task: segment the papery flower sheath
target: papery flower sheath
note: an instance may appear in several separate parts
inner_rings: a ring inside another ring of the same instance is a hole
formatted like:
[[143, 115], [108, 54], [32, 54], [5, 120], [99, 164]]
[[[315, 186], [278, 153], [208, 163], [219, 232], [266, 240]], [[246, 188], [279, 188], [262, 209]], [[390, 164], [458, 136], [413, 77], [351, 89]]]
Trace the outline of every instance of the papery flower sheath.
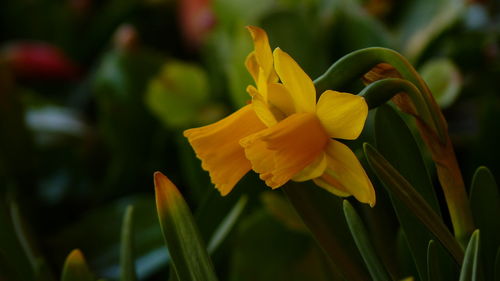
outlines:
[[329, 90], [325, 91], [317, 101], [313, 82], [294, 60], [286, 53], [278, 48], [271, 52], [266, 33], [262, 29], [255, 27], [248, 27], [254, 41], [255, 50], [247, 57], [246, 65], [257, 86], [250, 86], [246, 89], [252, 97], [252, 102], [219, 122], [204, 127], [187, 130], [185, 134], [202, 163], [202, 167], [209, 172], [213, 183], [223, 196], [227, 194], [245, 173], [253, 169], [268, 186], [274, 189], [280, 187], [290, 180], [299, 181], [313, 180], [317, 185], [339, 196], [353, 196], [359, 201], [373, 206], [375, 202], [375, 193], [372, 185], [358, 159], [348, 147], [334, 138], [350, 140], [358, 138], [362, 130], [368, 113], [368, 107], [363, 97]]

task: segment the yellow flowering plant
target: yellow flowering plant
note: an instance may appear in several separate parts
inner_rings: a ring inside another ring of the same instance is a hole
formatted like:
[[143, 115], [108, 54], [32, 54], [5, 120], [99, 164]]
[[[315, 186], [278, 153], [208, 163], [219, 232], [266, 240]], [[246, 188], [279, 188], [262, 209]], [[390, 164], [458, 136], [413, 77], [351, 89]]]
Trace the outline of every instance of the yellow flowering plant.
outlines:
[[492, 1], [401, 1], [379, 0], [286, 1], [248, 0], [111, 1], [70, 0], [61, 5], [43, 1], [1, 1], [2, 26], [0, 51], [0, 281], [308, 281], [500, 281], [500, 190], [498, 186], [500, 123], [495, 119], [500, 109], [500, 84], [495, 82], [500, 73], [500, 42], [498, 38], [498, 6]]
[[[460, 268], [460, 280], [481, 280], [477, 270], [480, 235], [472, 221], [472, 212], [478, 214], [477, 206], [470, 210], [469, 201], [474, 206], [479, 199], [468, 200], [448, 133], [446, 121], [426, 84], [405, 58], [392, 50], [381, 48], [368, 48], [348, 54], [335, 63], [320, 77], [313, 82], [289, 54], [279, 48], [271, 49], [266, 31], [250, 25], [248, 29], [253, 40], [254, 50], [248, 55], [245, 64], [256, 85], [246, 87], [251, 99], [246, 105], [227, 117], [213, 124], [198, 128], [188, 129], [184, 133], [214, 185], [223, 196], [229, 194], [244, 175], [252, 169], [272, 190], [286, 185], [284, 192], [292, 206], [336, 268], [334, 272], [346, 280], [395, 280], [393, 274], [378, 256], [364, 223], [348, 200], [338, 201], [305, 187], [309, 181], [338, 197], [352, 196], [359, 202], [375, 206], [375, 191], [370, 179], [353, 151], [339, 140], [352, 140], [358, 138], [365, 124], [369, 109], [378, 108], [375, 119], [377, 148], [365, 142], [364, 151], [368, 164], [388, 192], [406, 238], [420, 280], [441, 280], [430, 276], [447, 276], [454, 279], [458, 274], [453, 271], [438, 272], [439, 264], [449, 266], [454, 264]], [[391, 100], [403, 112], [414, 116], [419, 131], [437, 166], [438, 177], [442, 186], [453, 226], [454, 233], [444, 224], [434, 191], [417, 144], [405, 123], [392, 108], [383, 104]], [[366, 87], [356, 95], [334, 90], [362, 78]], [[486, 169], [479, 169], [472, 186], [484, 185], [492, 177]], [[327, 213], [331, 207], [343, 210], [345, 221], [331, 222]], [[358, 257], [348, 249], [353, 241], [357, 247], [366, 267], [360, 265]], [[166, 237], [166, 242], [177, 247], [183, 237]], [[342, 230], [348, 228], [352, 236], [351, 243], [342, 237]], [[168, 232], [166, 225], [173, 222], [164, 214], [163, 231]], [[170, 214], [174, 220], [174, 211], [162, 211]], [[487, 190], [491, 194], [495, 193], [492, 188]], [[191, 258], [183, 258], [186, 264]], [[413, 276], [403, 280], [415, 280]], [[210, 264], [205, 270], [212, 270]]]
[[[387, 281], [500, 280], [500, 221], [492, 219], [500, 214], [500, 194], [492, 173], [485, 167], [478, 168], [467, 193], [448, 130], [448, 125], [430, 89], [406, 58], [392, 50], [378, 47], [357, 50], [339, 59], [322, 75], [313, 81], [290, 55], [279, 47], [272, 50], [266, 31], [258, 27], [247, 26], [254, 47], [243, 64], [254, 82], [246, 87], [248, 102], [233, 113], [210, 125], [185, 130], [180, 138], [181, 157], [194, 165], [180, 168], [189, 179], [174, 173], [171, 180], [160, 172], [154, 172], [155, 200], [146, 196], [123, 201], [92, 214], [81, 223], [65, 230], [63, 234], [80, 238], [99, 237], [94, 242], [107, 260], [119, 247], [119, 267], [116, 261], [104, 261], [111, 266], [97, 269], [97, 273], [114, 275], [110, 280], [134, 281], [163, 278], [152, 274], [168, 262], [171, 281], [217, 281], [220, 274], [229, 274], [223, 280], [252, 280]], [[37, 247], [15, 199], [11, 198], [0, 204], [0, 280], [57, 280]], [[183, 128], [197, 120], [191, 113], [201, 111], [208, 92], [203, 69], [174, 62], [153, 81], [147, 102], [155, 114], [168, 113], [163, 123]], [[96, 281], [93, 271], [95, 255], [84, 242], [81, 250], [75, 248], [67, 257], [60, 275], [62, 281]], [[193, 215], [182, 194], [194, 190], [189, 180], [206, 171], [215, 190], [200, 181], [206, 196], [189, 201], [198, 207]], [[127, 203], [118, 243], [102, 247], [102, 241], [116, 233], [107, 233]], [[247, 173], [256, 173], [259, 178], [248, 178], [252, 185], [240, 181]], [[198, 98], [191, 104], [184, 94], [193, 90]], [[179, 190], [173, 181], [190, 186], [189, 190]], [[274, 190], [255, 190], [255, 184], [260, 184]], [[221, 255], [223, 261], [228, 268], [218, 272]], [[115, 158], [121, 163], [136, 163], [125, 158]], [[436, 178], [433, 182], [430, 170], [435, 167]], [[185, 111], [186, 115], [176, 116], [175, 110]], [[362, 148], [358, 140], [365, 129]], [[426, 149], [430, 157], [423, 157], [422, 148]], [[442, 199], [435, 190], [442, 187]], [[99, 229], [103, 223], [109, 223], [103, 231]], [[410, 119], [402, 119], [401, 114], [408, 114]], [[225, 109], [218, 108], [214, 118]], [[125, 144], [120, 150], [126, 151], [130, 146]], [[173, 98], [163, 95], [178, 93]]]
[[218, 122], [204, 127], [186, 130], [185, 134], [202, 163], [202, 167], [210, 173], [211, 180], [222, 195], [228, 194], [245, 173], [253, 169], [268, 186], [274, 189], [282, 186], [290, 180], [301, 182], [312, 180], [319, 186], [338, 196], [353, 196], [361, 202], [375, 206], [375, 191], [366, 173], [355, 155], [346, 145], [335, 139], [353, 140], [359, 136], [363, 128], [368, 112], [368, 107], [363, 97], [326, 89], [318, 98], [313, 82], [294, 60], [278, 47], [272, 52], [265, 31], [257, 27], [248, 27], [254, 42], [254, 49], [247, 58], [246, 65], [256, 84], [248, 86], [247, 90], [251, 97], [251, 103]]

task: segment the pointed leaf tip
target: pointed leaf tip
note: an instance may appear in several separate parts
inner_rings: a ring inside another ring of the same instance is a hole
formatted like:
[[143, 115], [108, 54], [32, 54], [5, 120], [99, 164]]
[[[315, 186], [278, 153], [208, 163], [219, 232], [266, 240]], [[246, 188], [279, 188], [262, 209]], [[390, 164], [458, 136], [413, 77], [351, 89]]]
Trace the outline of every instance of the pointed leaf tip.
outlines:
[[176, 202], [174, 200], [169, 200], [169, 197], [174, 196], [180, 196], [179, 192], [175, 186], [170, 180], [170, 179], [161, 172], [158, 171], [154, 173], [154, 181], [156, 198], [156, 202], [159, 214], [161, 215], [167, 207], [167, 204]]
[[80, 249], [75, 249], [71, 251], [66, 260], [68, 264], [75, 264], [75, 265], [79, 264], [83, 264], [85, 263], [85, 259]]
[[473, 232], [466, 249], [464, 258], [463, 263], [460, 274], [460, 281], [479, 281], [480, 269], [479, 270], [480, 264], [479, 258], [480, 238], [480, 230], [478, 229]]
[[70, 253], [66, 259], [64, 266], [61, 281], [89, 281], [94, 280], [92, 274], [89, 270], [83, 254], [79, 249], [75, 249]]
[[159, 172], [155, 172], [154, 177], [157, 209], [161, 229], [169, 252], [172, 260], [173, 268], [179, 280], [192, 281], [216, 281], [215, 272], [193, 217], [186, 202], [176, 187], [166, 176]]

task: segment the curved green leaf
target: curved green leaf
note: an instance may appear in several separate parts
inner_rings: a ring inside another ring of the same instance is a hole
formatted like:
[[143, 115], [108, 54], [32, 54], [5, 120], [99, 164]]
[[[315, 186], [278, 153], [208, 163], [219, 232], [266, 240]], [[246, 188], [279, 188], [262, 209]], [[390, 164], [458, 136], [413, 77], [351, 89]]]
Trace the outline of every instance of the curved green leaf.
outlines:
[[365, 227], [363, 223], [358, 215], [350, 203], [345, 199], [343, 203], [343, 208], [346, 220], [353, 236], [357, 246], [367, 266], [371, 276], [374, 281], [380, 281], [391, 280], [390, 276], [377, 255], [368, 235]]
[[157, 211], [163, 235], [171, 256], [173, 267], [180, 281], [216, 281], [217, 279], [210, 259], [206, 250], [205, 245], [201, 238], [193, 217], [188, 206], [180, 193], [172, 182], [165, 176], [158, 171], [154, 175]]
[[423, 198], [399, 172], [374, 148], [366, 142], [364, 148], [365, 154], [371, 167], [378, 177], [383, 183], [385, 188], [395, 197], [403, 203], [436, 237], [450, 253], [458, 264], [462, 264], [463, 252], [460, 246], [448, 229], [441, 220], [441, 219], [426, 202]]
[[[400, 116], [388, 105], [377, 108], [375, 119], [375, 135], [378, 150], [391, 165], [398, 168], [398, 172], [407, 180], [426, 201], [436, 214], [440, 215], [439, 206], [429, 174], [426, 167], [419, 148], [410, 130]], [[421, 280], [425, 280], [427, 275], [427, 247], [429, 240], [434, 239], [433, 235], [428, 230], [411, 212], [401, 201], [390, 194], [391, 200], [402, 228], [406, 235], [408, 246], [410, 250]]]
[[400, 116], [390, 106], [386, 105], [378, 108], [375, 117], [375, 134], [377, 149], [393, 166], [398, 167], [398, 170], [401, 174], [421, 195], [437, 214], [441, 216], [439, 205], [429, 173], [425, 164], [419, 147], [409, 128]]
[[476, 281], [480, 280], [479, 277], [480, 272], [479, 265], [479, 253], [480, 235], [480, 231], [476, 230], [472, 235], [470, 240], [467, 246], [460, 275], [459, 281]]
[[484, 265], [484, 271], [486, 279], [493, 279], [494, 269], [494, 261], [497, 249], [500, 247], [500, 220], [491, 218], [496, 218], [500, 217], [500, 196], [498, 187], [492, 174], [486, 167], [479, 167], [476, 171], [473, 178], [470, 193], [470, 201], [472, 214], [477, 227], [481, 230], [481, 254]]

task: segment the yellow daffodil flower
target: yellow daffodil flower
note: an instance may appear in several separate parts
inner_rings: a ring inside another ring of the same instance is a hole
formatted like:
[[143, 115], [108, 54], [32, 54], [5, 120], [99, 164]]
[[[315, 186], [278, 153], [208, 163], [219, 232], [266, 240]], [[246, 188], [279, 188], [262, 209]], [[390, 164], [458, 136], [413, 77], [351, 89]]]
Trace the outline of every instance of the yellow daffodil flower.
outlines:
[[345, 139], [349, 140], [357, 138], [362, 131], [368, 112], [367, 104], [361, 96], [327, 90], [323, 93], [317, 102], [315, 89], [312, 81], [292, 58], [286, 53], [278, 48], [271, 52], [266, 33], [261, 29], [254, 27], [248, 27], [254, 41], [255, 49], [247, 58], [246, 65], [256, 83], [257, 88], [250, 85], [247, 89], [252, 97], [252, 102], [226, 118], [212, 125], [185, 131], [185, 135], [202, 161], [202, 167], [209, 171], [212, 181], [223, 195], [227, 194], [242, 176], [252, 168], [270, 188], [278, 188], [290, 180], [299, 181], [313, 180], [317, 185], [339, 196], [353, 195], [359, 201], [373, 206], [375, 202], [375, 193], [370, 181], [355, 155], [347, 146], [333, 138]]

